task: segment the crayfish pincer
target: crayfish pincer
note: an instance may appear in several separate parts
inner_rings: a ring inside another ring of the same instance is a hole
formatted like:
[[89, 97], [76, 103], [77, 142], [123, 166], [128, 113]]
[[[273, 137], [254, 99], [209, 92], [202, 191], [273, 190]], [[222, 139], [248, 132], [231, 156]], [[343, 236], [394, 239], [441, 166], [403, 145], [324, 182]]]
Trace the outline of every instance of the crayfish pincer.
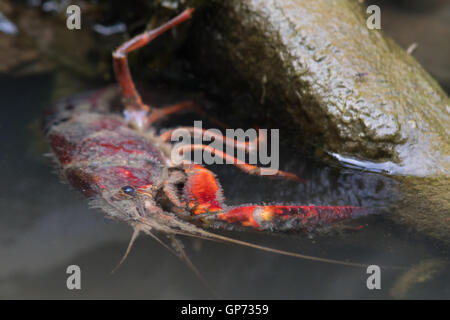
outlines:
[[[120, 92], [114, 87], [60, 101], [46, 115], [46, 135], [63, 178], [90, 199], [92, 206], [99, 208], [106, 213], [108, 217], [129, 223], [135, 231], [127, 253], [139, 232], [146, 233], [157, 240], [195, 269], [185, 254], [181, 243], [175, 236], [182, 235], [213, 240], [227, 241], [259, 249], [296, 257], [341, 264], [362, 266], [359, 264], [309, 256], [270, 248], [226, 237], [206, 230], [219, 227], [275, 231], [300, 230], [310, 232], [319, 227], [366, 214], [366, 210], [359, 207], [347, 206], [273, 205], [244, 205], [232, 207], [227, 206], [220, 185], [213, 172], [201, 165], [183, 161], [175, 164], [170, 154], [199, 150], [208, 151], [218, 157], [229, 160], [239, 169], [252, 175], [264, 175], [264, 169], [242, 161], [224, 152], [202, 144], [172, 145], [168, 131], [156, 135], [153, 125], [162, 118], [184, 110], [195, 110], [195, 105], [189, 101], [161, 108], [154, 108], [144, 103], [135, 86], [128, 67], [127, 54], [147, 44], [166, 31], [189, 19], [194, 10], [188, 9], [159, 28], [138, 35], [120, 46], [113, 54], [114, 69]], [[218, 134], [215, 139], [224, 143], [232, 143], [236, 148], [247, 152], [255, 141], [242, 142], [232, 141]], [[120, 93], [123, 114], [114, 113], [112, 105]], [[299, 181], [298, 177], [290, 172], [276, 171], [277, 177]], [[168, 235], [172, 243], [167, 244], [160, 239], [161, 234]], [[193, 127], [185, 129], [194, 132], [200, 129]]]

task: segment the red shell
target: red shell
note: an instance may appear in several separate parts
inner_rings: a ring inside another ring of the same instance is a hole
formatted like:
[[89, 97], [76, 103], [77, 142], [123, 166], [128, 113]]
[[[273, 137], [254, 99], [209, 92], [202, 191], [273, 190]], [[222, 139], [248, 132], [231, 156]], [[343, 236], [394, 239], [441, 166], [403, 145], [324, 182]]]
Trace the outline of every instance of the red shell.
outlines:
[[[69, 112], [67, 109], [55, 108], [60, 114], [64, 114], [64, 118], [57, 120], [62, 117], [56, 113], [49, 116], [50, 121], [47, 134], [52, 150], [60, 165], [62, 173], [73, 186], [87, 196], [93, 196], [97, 194], [101, 194], [103, 190], [110, 190], [129, 185], [136, 187], [150, 185], [154, 182], [155, 176], [159, 176], [161, 168], [165, 161], [159, 149], [138, 132], [128, 127], [120, 115], [101, 113], [91, 104], [95, 111], [79, 110], [79, 107], [72, 107]], [[88, 96], [88, 101], [92, 101], [92, 96]], [[93, 96], [98, 100], [98, 93]]]

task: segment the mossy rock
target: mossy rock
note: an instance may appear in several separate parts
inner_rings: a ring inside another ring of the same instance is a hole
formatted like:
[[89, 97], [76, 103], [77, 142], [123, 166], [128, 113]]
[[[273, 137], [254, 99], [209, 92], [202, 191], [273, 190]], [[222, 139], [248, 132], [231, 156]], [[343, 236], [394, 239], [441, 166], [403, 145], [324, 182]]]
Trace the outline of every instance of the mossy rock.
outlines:
[[287, 122], [283, 127], [301, 127], [299, 138], [312, 144], [325, 152], [355, 159], [365, 159], [376, 163], [376, 167], [391, 174], [419, 176], [435, 176], [448, 175], [450, 171], [450, 117], [450, 100], [439, 86], [414, 59], [379, 30], [367, 29], [366, 21], [369, 15], [357, 1], [345, 0], [338, 1], [320, 0], [231, 0], [227, 1], [214, 1], [200, 13], [200, 21], [191, 34], [199, 64], [227, 88], [236, 92], [243, 91], [249, 92], [262, 103], [260, 112], [268, 111]]

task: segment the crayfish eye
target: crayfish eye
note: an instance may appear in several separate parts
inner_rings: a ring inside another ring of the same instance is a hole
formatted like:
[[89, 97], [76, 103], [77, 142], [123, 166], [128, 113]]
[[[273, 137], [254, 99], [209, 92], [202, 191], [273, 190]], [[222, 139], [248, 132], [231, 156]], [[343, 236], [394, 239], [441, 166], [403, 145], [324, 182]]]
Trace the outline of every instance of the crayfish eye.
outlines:
[[135, 196], [136, 194], [136, 189], [131, 186], [125, 186], [120, 189], [126, 194], [131, 196]]

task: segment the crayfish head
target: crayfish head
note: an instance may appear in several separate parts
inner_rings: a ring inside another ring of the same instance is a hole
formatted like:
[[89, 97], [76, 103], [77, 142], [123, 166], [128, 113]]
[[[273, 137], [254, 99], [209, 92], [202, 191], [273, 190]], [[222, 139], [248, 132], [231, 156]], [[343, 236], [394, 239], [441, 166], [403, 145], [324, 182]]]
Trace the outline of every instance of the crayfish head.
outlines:
[[155, 184], [137, 187], [127, 185], [120, 188], [115, 198], [120, 201], [122, 206], [126, 208], [126, 211], [136, 213], [140, 216], [149, 217], [158, 213], [168, 212], [177, 213], [183, 213], [185, 210], [185, 202], [182, 201], [183, 195], [182, 193], [185, 180], [184, 171], [177, 168], [165, 168], [162, 175]]
[[107, 212], [110, 217], [114, 218], [118, 218], [122, 220], [136, 220], [141, 217], [147, 217], [153, 213], [151, 212], [163, 211], [158, 205], [155, 199], [158, 191], [156, 186], [152, 185], [136, 187], [131, 185], [126, 185], [121, 187], [114, 189], [109, 192], [104, 192], [101, 197], [95, 199], [91, 202], [94, 207], [98, 207]]

